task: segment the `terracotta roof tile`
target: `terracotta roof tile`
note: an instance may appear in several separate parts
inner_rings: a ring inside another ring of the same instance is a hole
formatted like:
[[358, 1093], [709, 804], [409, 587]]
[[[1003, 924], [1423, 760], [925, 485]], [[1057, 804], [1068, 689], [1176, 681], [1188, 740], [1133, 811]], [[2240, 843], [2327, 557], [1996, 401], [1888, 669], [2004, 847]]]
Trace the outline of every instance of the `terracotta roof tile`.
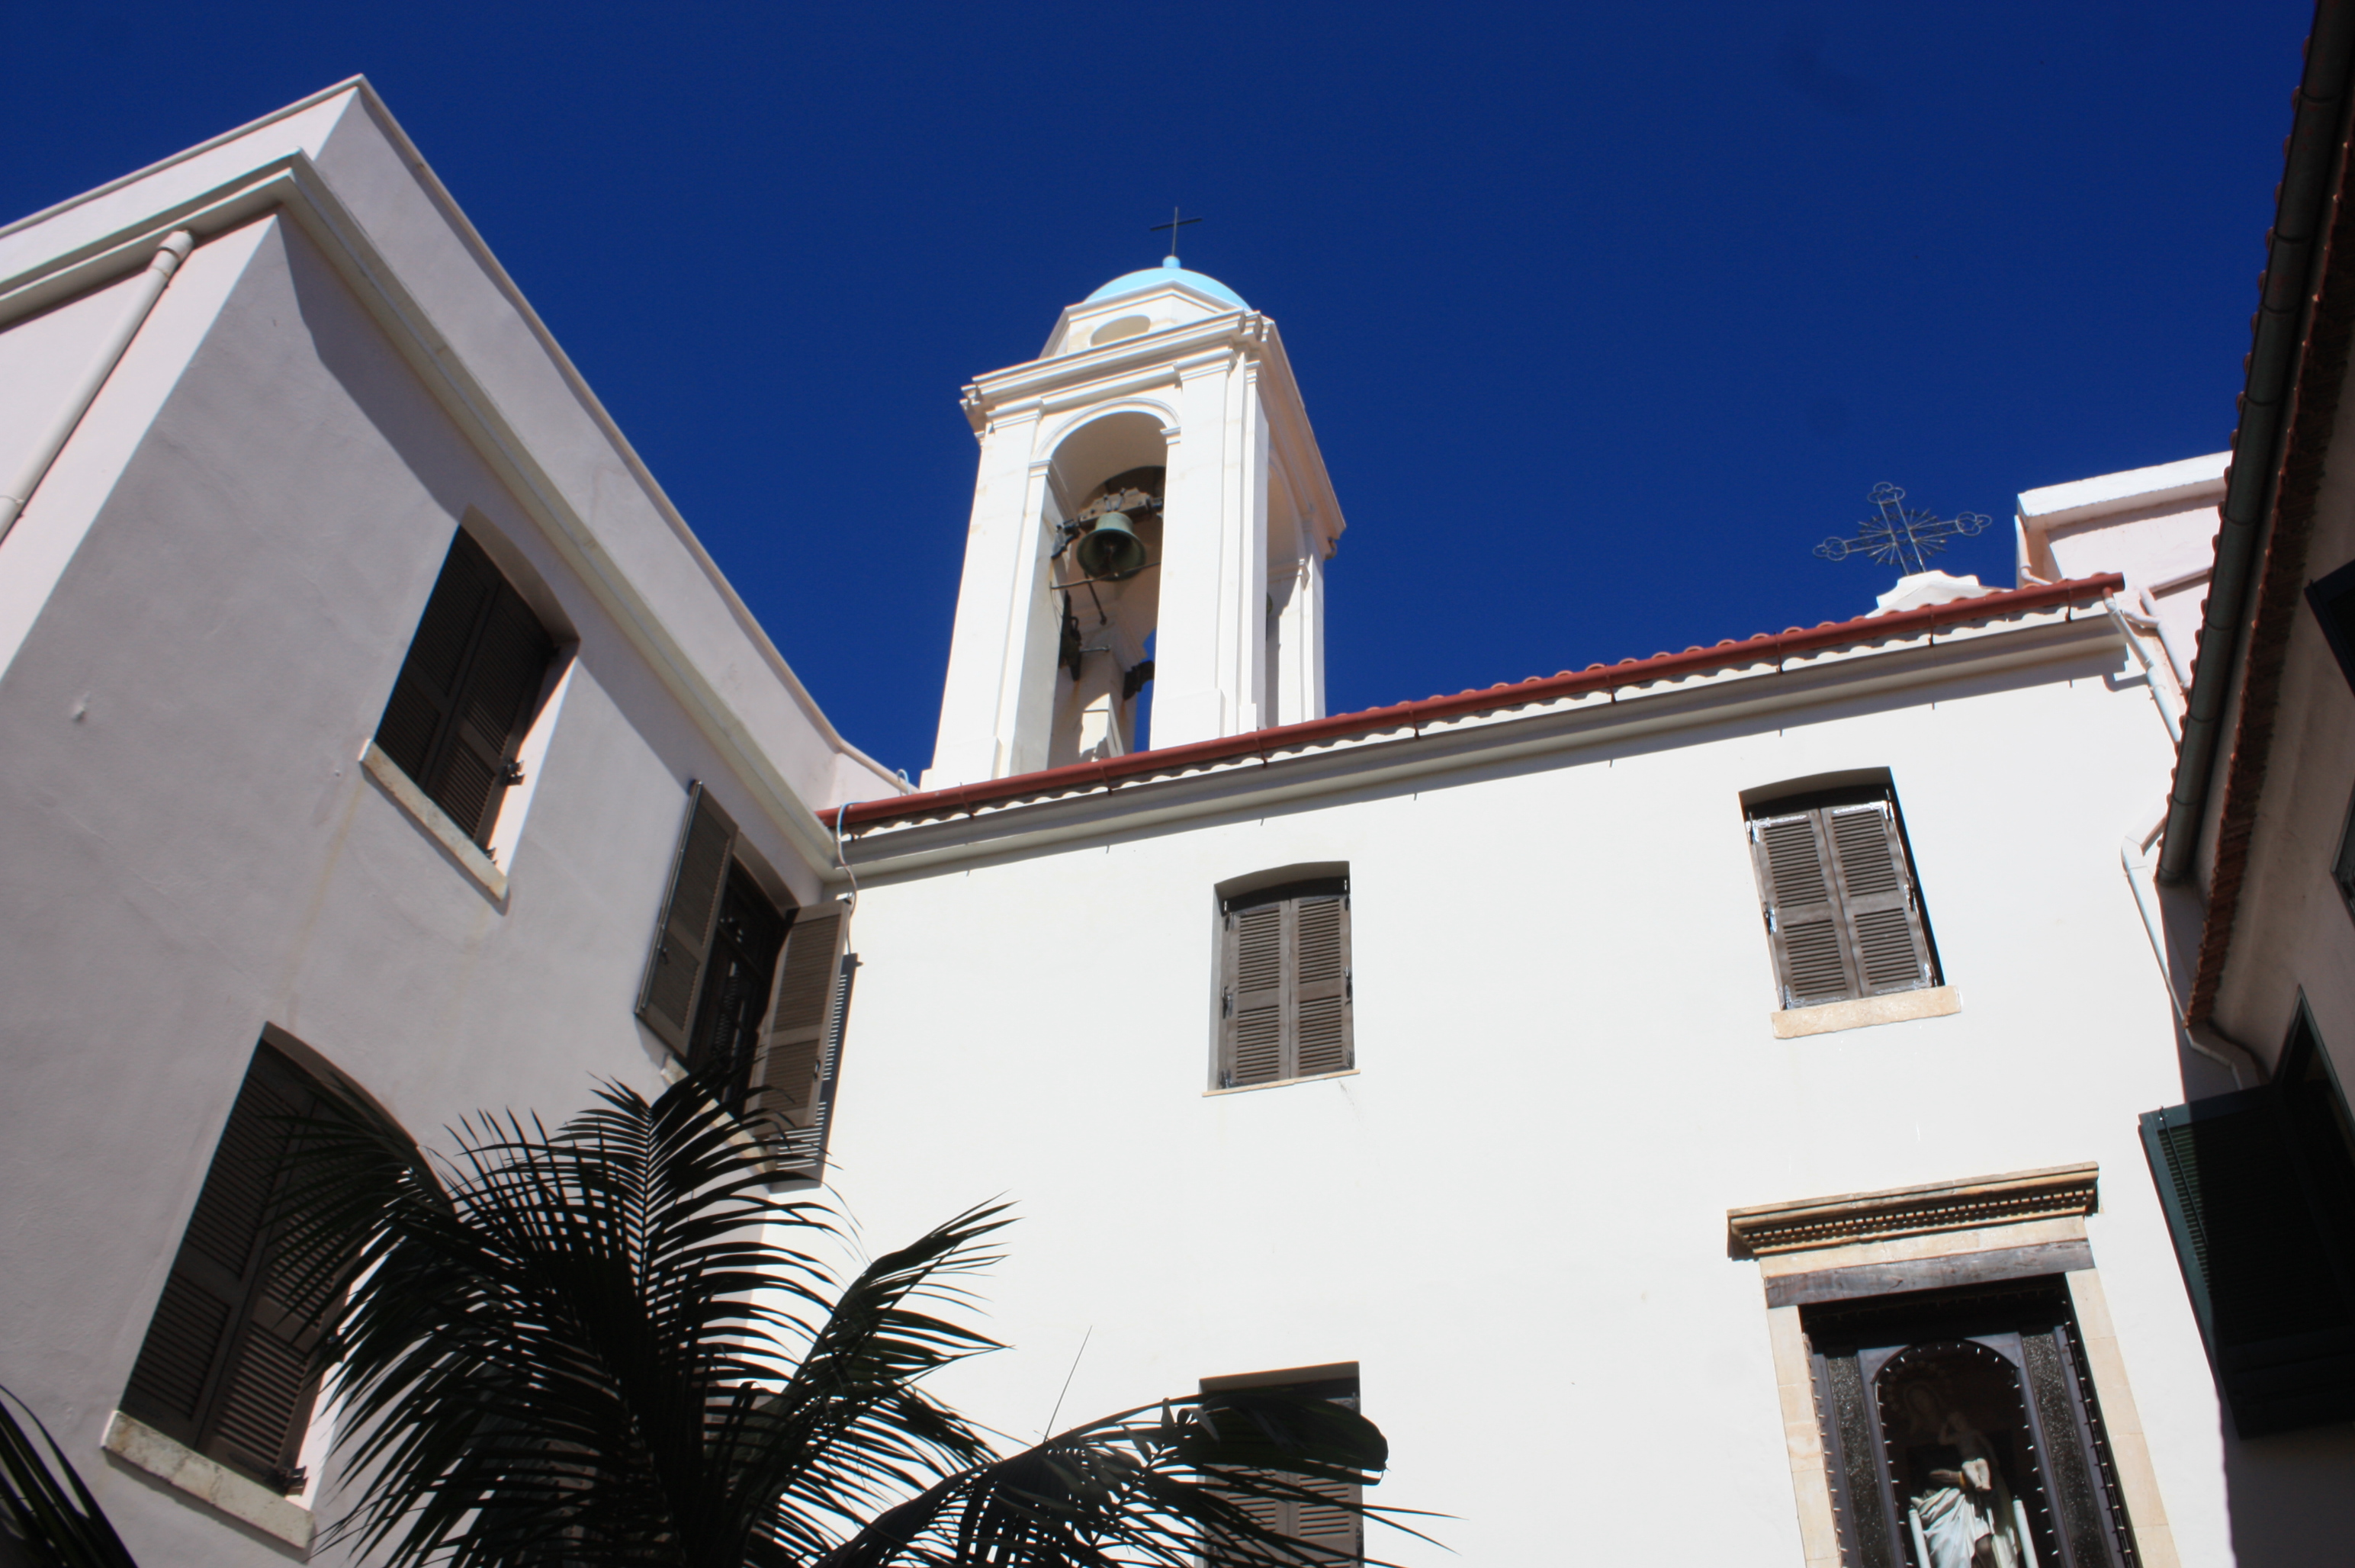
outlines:
[[[842, 814], [855, 826], [907, 817], [935, 816], [1049, 793], [1112, 785], [1116, 780], [1259, 755], [1287, 747], [1401, 728], [1430, 720], [1524, 703], [1533, 699], [1631, 684], [1618, 672], [1641, 669], [1644, 681], [1750, 662], [1764, 643], [1780, 654], [1811, 651], [2099, 599], [2122, 588], [2122, 577], [2105, 573], [1882, 615], [1818, 623], [1817, 626], [1720, 641], [1711, 647], [1587, 666], [1584, 669], [1345, 713], [1280, 727], [970, 784], [862, 802], [818, 814], [831, 827]], [[1498, 703], [1490, 693], [1515, 691], [1516, 703]]]

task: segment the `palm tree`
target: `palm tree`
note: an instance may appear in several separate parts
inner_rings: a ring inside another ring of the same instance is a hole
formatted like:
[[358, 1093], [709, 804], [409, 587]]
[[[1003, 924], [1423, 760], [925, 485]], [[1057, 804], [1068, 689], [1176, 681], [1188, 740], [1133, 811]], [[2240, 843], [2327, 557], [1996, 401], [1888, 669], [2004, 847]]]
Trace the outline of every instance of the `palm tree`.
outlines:
[[1370, 1423], [1335, 1403], [1269, 1392], [1199, 1395], [1126, 1411], [1009, 1454], [923, 1388], [928, 1373], [999, 1346], [948, 1317], [1007, 1219], [1002, 1206], [967, 1211], [837, 1285], [819, 1260], [835, 1221], [818, 1200], [774, 1196], [767, 1154], [691, 1080], [650, 1101], [617, 1085], [557, 1131], [512, 1116], [474, 1118], [452, 1132], [455, 1153], [437, 1159], [365, 1111], [303, 1125], [287, 1193], [282, 1255], [298, 1297], [335, 1301], [320, 1349], [357, 1502], [329, 1533], [398, 1568], [890, 1568], [890, 1564], [1174, 1568], [1206, 1559], [1240, 1568], [1334, 1561], [1259, 1522], [1277, 1499], [1324, 1503], [1377, 1478], [1387, 1447]]

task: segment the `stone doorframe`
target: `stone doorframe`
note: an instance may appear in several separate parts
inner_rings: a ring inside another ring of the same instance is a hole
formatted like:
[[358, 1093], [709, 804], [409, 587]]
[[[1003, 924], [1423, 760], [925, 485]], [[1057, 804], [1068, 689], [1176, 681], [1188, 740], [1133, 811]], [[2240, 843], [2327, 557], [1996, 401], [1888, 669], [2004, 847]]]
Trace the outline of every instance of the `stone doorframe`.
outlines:
[[1840, 1568], [1831, 1485], [1800, 1309], [1806, 1304], [2054, 1275], [2064, 1277], [2135, 1542], [2145, 1568], [2181, 1568], [2083, 1220], [2097, 1206], [2097, 1166], [2089, 1162], [1958, 1181], [1731, 1210], [1727, 1213], [1731, 1255], [1757, 1261], [1766, 1298], [1769, 1332], [1806, 1568]]

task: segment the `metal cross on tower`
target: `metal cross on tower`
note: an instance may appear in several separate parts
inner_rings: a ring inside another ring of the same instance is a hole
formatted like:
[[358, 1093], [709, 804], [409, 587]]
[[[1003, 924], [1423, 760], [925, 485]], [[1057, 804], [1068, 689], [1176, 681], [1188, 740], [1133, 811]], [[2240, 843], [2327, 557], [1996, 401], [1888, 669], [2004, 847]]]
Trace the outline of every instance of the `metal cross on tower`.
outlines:
[[1198, 223], [1203, 219], [1199, 218], [1181, 219], [1179, 216], [1180, 208], [1173, 205], [1173, 219], [1168, 224], [1151, 226], [1149, 231], [1159, 231], [1166, 229], [1170, 232], [1169, 255], [1174, 260], [1178, 253], [1178, 231], [1180, 228]]
[[1976, 537], [1992, 521], [1985, 515], [1966, 512], [1949, 520], [1903, 505], [1906, 491], [1887, 482], [1876, 485], [1867, 498], [1877, 509], [1877, 516], [1859, 522], [1857, 538], [1829, 538], [1815, 548], [1814, 554], [1829, 560], [1840, 560], [1853, 554], [1864, 554], [1883, 564], [1897, 564], [1904, 574], [1926, 571], [1926, 559], [1944, 552], [1953, 536]]

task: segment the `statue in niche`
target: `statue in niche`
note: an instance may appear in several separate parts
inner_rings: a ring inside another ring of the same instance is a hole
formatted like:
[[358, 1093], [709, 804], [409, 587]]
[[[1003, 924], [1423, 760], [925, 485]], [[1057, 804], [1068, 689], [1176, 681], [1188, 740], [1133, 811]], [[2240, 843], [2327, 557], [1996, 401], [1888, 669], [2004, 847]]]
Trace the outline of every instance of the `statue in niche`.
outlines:
[[2009, 1484], [2006, 1463], [2009, 1444], [1992, 1440], [1962, 1407], [1968, 1403], [1939, 1379], [1908, 1381], [1898, 1402], [1908, 1424], [1901, 1444], [1913, 1477], [1908, 1515], [1920, 1568], [2038, 1568], [2024, 1509]]

